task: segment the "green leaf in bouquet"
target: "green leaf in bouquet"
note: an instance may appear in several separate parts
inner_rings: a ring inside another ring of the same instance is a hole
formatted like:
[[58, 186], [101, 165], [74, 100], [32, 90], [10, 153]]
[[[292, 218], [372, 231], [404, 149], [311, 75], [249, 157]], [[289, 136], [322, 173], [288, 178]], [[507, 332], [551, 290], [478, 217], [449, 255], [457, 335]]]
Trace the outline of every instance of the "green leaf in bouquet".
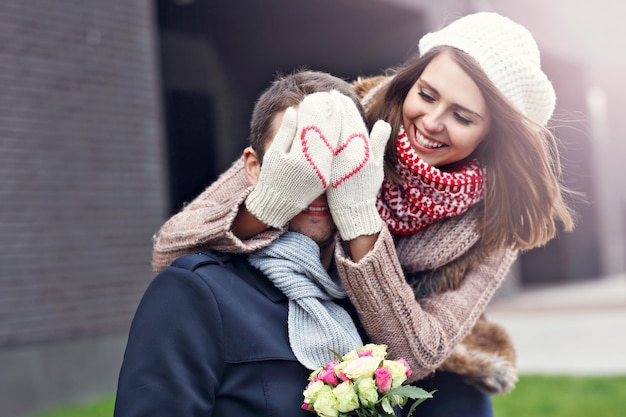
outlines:
[[430, 393], [426, 391], [421, 388], [410, 385], [404, 385], [391, 389], [386, 395], [395, 395], [404, 396], [413, 399], [425, 399], [432, 398], [432, 392]]
[[387, 395], [389, 399], [390, 404], [393, 406], [399, 405], [402, 406], [406, 403], [407, 399], [407, 397], [400, 395], [394, 394], [390, 392]]
[[359, 409], [355, 410], [357, 417], [378, 417], [378, 413], [373, 409], [365, 408], [361, 409]]
[[388, 396], [384, 396], [381, 402], [381, 406], [384, 411], [388, 414], [394, 415], [393, 414], [393, 408], [391, 404], [390, 403], [389, 398]]
[[[425, 390], [417, 388], [422, 392], [418, 394], [420, 396], [414, 397], [410, 397], [415, 400], [411, 405], [406, 415], [408, 417], [412, 416], [413, 413], [418, 405], [430, 398], [432, 398], [432, 394], [437, 391], [435, 390], [434, 390], [430, 392], [426, 392]], [[418, 387], [413, 387], [416, 388]]]
[[334, 350], [330, 349], [330, 350], [333, 354], [337, 360], [337, 361], [341, 361], [343, 357], [343, 356], [339, 354], [339, 353]]

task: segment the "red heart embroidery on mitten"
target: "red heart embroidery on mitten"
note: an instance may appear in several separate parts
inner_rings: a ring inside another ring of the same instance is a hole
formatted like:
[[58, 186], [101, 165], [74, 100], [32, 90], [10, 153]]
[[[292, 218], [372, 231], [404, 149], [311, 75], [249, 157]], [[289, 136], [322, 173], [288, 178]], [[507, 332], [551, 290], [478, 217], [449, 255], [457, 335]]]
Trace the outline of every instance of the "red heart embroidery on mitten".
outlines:
[[[321, 171], [318, 164], [319, 161], [315, 158], [326, 157], [316, 154], [311, 154], [310, 145], [315, 140], [321, 140], [325, 147], [333, 157], [335, 148], [331, 145], [326, 137], [317, 126], [308, 126], [303, 128], [300, 138], [304, 154], [308, 162], [316, 172], [322, 183], [324, 189], [328, 187], [328, 180]], [[310, 134], [311, 131], [314, 134]]]
[[[333, 162], [333, 177], [336, 178], [332, 183], [332, 187], [337, 188], [343, 182], [361, 170], [369, 158], [370, 154], [370, 150], [367, 137], [361, 133], [353, 133], [344, 141], [342, 145], [333, 152], [333, 156], [336, 158]], [[359, 159], [359, 153], [363, 155]]]
[[[337, 179], [333, 181], [332, 185], [333, 189], [358, 172], [365, 164], [369, 158], [370, 150], [367, 137], [361, 133], [355, 133], [349, 136], [340, 147], [336, 148], [331, 145], [325, 136], [317, 126], [308, 126], [302, 129], [301, 138], [301, 142], [306, 159], [315, 171], [322, 182], [323, 187], [327, 188], [328, 184], [328, 180], [320, 169], [316, 157], [323, 157], [316, 154], [311, 154], [310, 149], [311, 140], [321, 140], [325, 147], [331, 154], [333, 158], [345, 156], [346, 164], [333, 163], [335, 167], [341, 166], [341, 171]], [[359, 152], [363, 155], [360, 160], [352, 154], [344, 153], [348, 148], [353, 152]], [[337, 177], [335, 171], [332, 176]], [[309, 132], [316, 133], [310, 136]], [[355, 141], [355, 139], [361, 139], [361, 141]]]

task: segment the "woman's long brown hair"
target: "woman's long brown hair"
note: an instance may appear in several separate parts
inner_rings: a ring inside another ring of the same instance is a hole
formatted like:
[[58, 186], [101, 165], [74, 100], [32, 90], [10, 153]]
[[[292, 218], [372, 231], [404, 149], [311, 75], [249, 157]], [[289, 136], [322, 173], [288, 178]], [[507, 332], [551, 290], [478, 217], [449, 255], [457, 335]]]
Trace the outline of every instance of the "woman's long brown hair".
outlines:
[[566, 230], [572, 230], [574, 226], [572, 215], [563, 195], [568, 191], [561, 183], [561, 170], [557, 139], [547, 128], [532, 121], [511, 105], [472, 58], [457, 49], [449, 47], [438, 47], [420, 57], [411, 59], [403, 66], [391, 72], [392, 80], [376, 94], [367, 105], [366, 114], [370, 123], [382, 118], [392, 125], [392, 136], [387, 146], [385, 157], [386, 176], [390, 180], [398, 182], [396, 144], [398, 132], [402, 123], [402, 105], [409, 91], [433, 58], [444, 52], [448, 53], [477, 84], [483, 95], [491, 114], [492, 125], [490, 131], [473, 154], [486, 169], [488, 178], [484, 200], [480, 203], [484, 211], [476, 226], [484, 243], [492, 247], [505, 246], [520, 250], [525, 250], [544, 245], [557, 235], [559, 224]]

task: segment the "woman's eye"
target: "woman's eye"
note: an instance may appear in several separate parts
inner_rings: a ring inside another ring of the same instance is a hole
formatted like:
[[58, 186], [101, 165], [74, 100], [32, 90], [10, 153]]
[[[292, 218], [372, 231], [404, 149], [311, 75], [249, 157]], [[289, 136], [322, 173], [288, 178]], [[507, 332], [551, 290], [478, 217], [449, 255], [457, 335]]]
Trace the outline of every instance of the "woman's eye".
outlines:
[[433, 102], [434, 100], [434, 98], [424, 91], [422, 90], [420, 90], [418, 94], [426, 101], [429, 102]]
[[472, 120], [469, 119], [460, 114], [455, 112], [454, 115], [457, 121], [464, 125], [469, 125], [473, 123]]

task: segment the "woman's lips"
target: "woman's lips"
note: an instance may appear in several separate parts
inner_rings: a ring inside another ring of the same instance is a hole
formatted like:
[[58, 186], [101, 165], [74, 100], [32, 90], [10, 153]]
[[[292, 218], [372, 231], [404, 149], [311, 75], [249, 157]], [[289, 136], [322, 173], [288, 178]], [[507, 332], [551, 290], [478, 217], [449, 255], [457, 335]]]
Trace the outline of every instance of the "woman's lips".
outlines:
[[411, 138], [411, 142], [414, 148], [424, 152], [433, 152], [445, 146], [445, 144], [426, 137], [422, 134], [420, 132], [417, 128], [414, 127], [413, 138]]

